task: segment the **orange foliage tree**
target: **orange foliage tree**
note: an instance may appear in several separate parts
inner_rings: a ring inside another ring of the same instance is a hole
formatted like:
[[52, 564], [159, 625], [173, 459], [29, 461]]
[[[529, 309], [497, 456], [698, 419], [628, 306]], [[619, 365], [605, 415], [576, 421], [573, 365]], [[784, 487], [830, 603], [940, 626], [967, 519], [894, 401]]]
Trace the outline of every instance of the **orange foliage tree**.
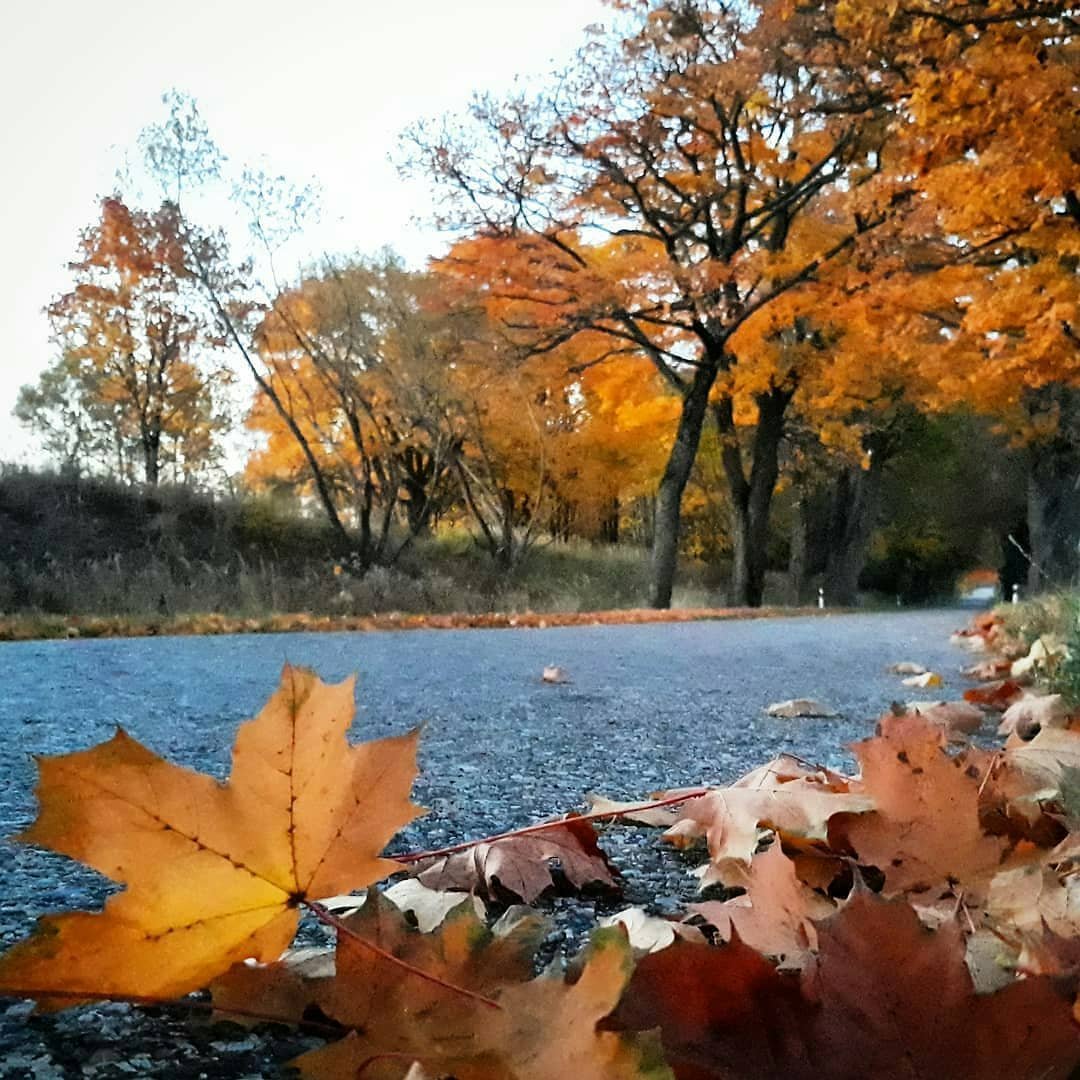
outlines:
[[[803, 326], [795, 297], [875, 223], [852, 208], [850, 193], [877, 173], [881, 95], [862, 70], [839, 62], [846, 47], [822, 33], [821, 11], [765, 2], [741, 9], [704, 2], [670, 5], [616, 2], [621, 30], [593, 39], [554, 91], [500, 102], [482, 98], [473, 104], [471, 129], [453, 134], [420, 126], [411, 133], [415, 162], [444, 184], [447, 220], [471, 232], [441, 265], [483, 288], [494, 317], [538, 351], [550, 350], [585, 333], [604, 337], [613, 356], [631, 349], [649, 360], [679, 404], [678, 423], [656, 495], [652, 603], [670, 604], [683, 495], [709, 413], [719, 427], [731, 504], [735, 598], [754, 605], [762, 598], [765, 540], [785, 412], [797, 388], [794, 368], [775, 366], [776, 343], [795, 349], [813, 340], [813, 326]], [[738, 434], [742, 419], [754, 428], [749, 454]]]
[[[392, 560], [407, 541], [424, 531], [446, 501], [449, 474], [458, 450], [459, 435], [433, 420], [428, 397], [449, 361], [446, 327], [426, 303], [424, 278], [408, 273], [391, 257], [329, 267], [277, 295], [255, 332], [255, 346], [269, 387], [258, 391], [248, 426], [268, 436], [264, 448], [249, 460], [247, 476], [257, 484], [285, 480], [304, 487], [317, 480], [330, 496], [328, 511], [343, 531], [346, 521], [357, 530], [353, 554], [361, 566]], [[405, 538], [396, 539], [392, 528], [401, 518]]]
[[213, 321], [197, 293], [181, 236], [182, 224], [177, 206], [166, 201], [152, 213], [130, 208], [118, 196], [102, 199], [100, 220], [82, 234], [79, 259], [72, 264], [75, 288], [55, 301], [49, 309], [64, 355], [63, 368], [94, 408], [94, 419], [109, 416], [119, 447], [137, 447], [146, 484], [157, 485], [164, 464], [170, 463], [186, 477], [212, 459], [214, 436], [223, 421], [215, 412], [214, 390], [227, 380], [225, 368], [208, 364], [198, 353], [216, 344]]
[[907, 363], [912, 401], [931, 409], [973, 408], [997, 419], [1003, 431], [1028, 450], [1032, 588], [1073, 578], [1078, 570], [1080, 452], [1080, 146], [1077, 21], [1074, 4], [1000, 0], [988, 2], [889, 3], [869, 1], [837, 4], [837, 31], [856, 38], [883, 60], [901, 109], [892, 167], [915, 190], [906, 247], [886, 253], [861, 287], [878, 331], [877, 354], [898, 356]]

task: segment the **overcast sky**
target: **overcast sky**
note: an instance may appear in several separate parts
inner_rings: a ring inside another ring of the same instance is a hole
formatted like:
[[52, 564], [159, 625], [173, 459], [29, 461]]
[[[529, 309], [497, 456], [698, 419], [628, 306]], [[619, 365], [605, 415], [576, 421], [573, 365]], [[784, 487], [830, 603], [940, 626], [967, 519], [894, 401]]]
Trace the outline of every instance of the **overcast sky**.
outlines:
[[317, 178], [323, 189], [324, 219], [310, 250], [372, 251], [388, 243], [415, 261], [438, 245], [438, 236], [418, 230], [411, 220], [431, 205], [423, 184], [404, 184], [388, 161], [401, 129], [414, 119], [464, 104], [472, 90], [508, 88], [517, 74], [540, 74], [568, 58], [581, 40], [582, 27], [605, 19], [600, 0], [308, 0], [184, 0], [173, 5], [127, 0], [95, 5], [82, 0], [37, 0], [10, 5], [0, 41], [0, 95], [6, 104], [0, 122], [0, 232], [5, 250], [0, 265], [0, 313], [7, 344], [0, 368], [0, 461], [27, 460], [31, 438], [10, 416], [19, 385], [32, 380], [52, 356], [44, 305], [70, 285], [66, 264], [75, 254], [79, 230], [94, 219], [97, 198], [113, 189], [115, 171], [145, 125], [161, 118], [160, 94], [173, 86], [195, 97], [217, 142], [234, 160], [264, 159], [273, 169], [296, 179]]

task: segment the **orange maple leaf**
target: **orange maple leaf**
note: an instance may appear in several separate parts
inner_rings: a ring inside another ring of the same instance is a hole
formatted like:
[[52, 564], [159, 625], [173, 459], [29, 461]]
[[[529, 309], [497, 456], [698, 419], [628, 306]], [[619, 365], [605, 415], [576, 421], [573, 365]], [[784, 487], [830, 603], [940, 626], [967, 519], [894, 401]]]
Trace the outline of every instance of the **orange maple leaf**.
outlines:
[[780, 842], [774, 842], [766, 851], [754, 857], [747, 877], [745, 894], [725, 902], [712, 901], [691, 905], [690, 910], [704, 917], [719, 933], [721, 939], [730, 940], [734, 932], [748, 946], [766, 955], [778, 958], [781, 966], [792, 968], [801, 966], [807, 955], [817, 947], [817, 935], [813, 921], [828, 917], [835, 909], [835, 905], [828, 897], [804, 884], [798, 877], [795, 864], [783, 851]]
[[592, 823], [569, 815], [558, 827], [479, 843], [466, 849], [422, 863], [417, 877], [427, 887], [440, 890], [455, 889], [491, 891], [495, 882], [527, 903], [532, 903], [553, 881], [549, 861], [556, 858], [567, 881], [577, 889], [594, 882], [613, 889], [617, 887], [612, 866], [598, 844], [596, 831]]
[[[595, 931], [573, 983], [551, 974], [497, 988], [490, 1008], [465, 1000], [436, 1002], [427, 989], [414, 998], [407, 983], [397, 989], [400, 1006], [388, 1017], [381, 1002], [374, 1007], [389, 1023], [351, 1032], [347, 1037], [292, 1062], [307, 1080], [351, 1080], [361, 1074], [374, 1080], [406, 1080], [414, 1057], [437, 1069], [436, 1076], [451, 1075], [464, 1080], [673, 1080], [654, 1034], [628, 1036], [601, 1029], [618, 1002], [633, 972], [632, 954], [624, 932], [618, 927]], [[426, 954], [441, 953], [457, 979], [466, 971], [480, 978], [485, 968], [484, 951], [501, 947], [479, 925], [473, 933], [448, 949], [442, 942], [416, 946]], [[341, 970], [345, 983], [337, 988], [341, 1004], [330, 1011], [351, 1014], [352, 1018], [371, 1018], [371, 984], [361, 976], [372, 969], [361, 953], [342, 953], [342, 960], [351, 955], [365, 967]], [[498, 975], [520, 978], [521, 972], [500, 964], [485, 976], [485, 982]], [[461, 910], [462, 927], [470, 925], [469, 913]]]
[[955, 921], [932, 933], [923, 927], [912, 907], [901, 901], [885, 902], [862, 890], [836, 914], [818, 924], [819, 950], [798, 978], [778, 971], [736, 937], [721, 948], [680, 941], [642, 959], [609, 1026], [622, 1032], [660, 1029], [665, 1051], [678, 1080], [745, 1080], [781, 1076], [795, 1080], [840, 1080], [868, 1076], [890, 1080], [949, 1077], [971, 1080], [1016, 1080], [1036, 1076], [1065, 1080], [1080, 1061], [1080, 1044], [1068, 996], [1050, 978], [1024, 978], [989, 996], [977, 994], [964, 960], [963, 934]]
[[876, 865], [884, 872], [886, 893], [924, 890], [944, 884], [984, 887], [1001, 863], [1006, 848], [1003, 839], [985, 835], [979, 820], [979, 781], [975, 769], [968, 773], [964, 759], [947, 754], [945, 733], [918, 714], [887, 715], [881, 721], [878, 735], [853, 745], [862, 767], [862, 788], [874, 800], [875, 811], [854, 817], [838, 816], [830, 822], [830, 844], [835, 848], [850, 845], [863, 863]]
[[274, 960], [293, 939], [301, 903], [369, 884], [396, 870], [396, 862], [378, 857], [390, 836], [424, 811], [409, 802], [418, 732], [354, 746], [345, 739], [354, 713], [354, 680], [327, 686], [313, 672], [286, 666], [280, 687], [256, 718], [239, 728], [228, 783], [170, 764], [121, 731], [108, 742], [88, 750], [39, 760], [39, 819], [16, 839], [41, 845], [84, 862], [128, 888], [108, 900], [102, 913], [79, 912], [42, 918], [37, 933], [0, 957], [0, 993], [34, 998], [49, 1007], [69, 1006], [82, 995], [166, 999], [202, 987], [239, 960]]

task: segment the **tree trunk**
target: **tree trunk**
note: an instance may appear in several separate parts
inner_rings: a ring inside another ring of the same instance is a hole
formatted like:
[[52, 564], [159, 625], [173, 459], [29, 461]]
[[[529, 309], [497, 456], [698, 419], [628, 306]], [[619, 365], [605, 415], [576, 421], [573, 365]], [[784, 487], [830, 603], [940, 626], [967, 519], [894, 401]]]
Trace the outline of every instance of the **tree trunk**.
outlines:
[[795, 500], [788, 574], [788, 590], [791, 604], [801, 604], [816, 598], [809, 591], [809, 580], [824, 571], [829, 551], [829, 524], [832, 492], [820, 476], [812, 478], [801, 476], [794, 479]]
[[810, 529], [809, 514], [809, 494], [798, 488], [795, 500], [788, 566], [788, 603], [797, 607], [802, 601], [808, 574], [809, 540]]
[[1075, 584], [1080, 570], [1080, 450], [1068, 440], [1058, 439], [1031, 447], [1028, 481], [1028, 526], [1031, 549], [1031, 563], [1028, 570], [1028, 589], [1033, 592], [1053, 587]]
[[730, 491], [733, 558], [731, 602], [740, 606], [759, 607], [763, 601], [767, 553], [768, 528], [772, 501], [779, 472], [779, 450], [784, 431], [785, 414], [794, 392], [775, 388], [757, 398], [759, 413], [755, 429], [750, 479], [746, 478], [734, 423], [732, 403], [728, 399], [717, 403], [716, 414], [722, 442], [722, 460]]
[[716, 376], [716, 365], [703, 362], [696, 370], [693, 380], [684, 392], [680, 416], [674, 443], [657, 492], [653, 526], [652, 564], [650, 603], [653, 608], [665, 609], [670, 607], [677, 560], [682, 498], [698, 451], [711, 388]]
[[144, 464], [144, 475], [145, 483], [151, 487], [157, 487], [160, 479], [160, 438], [148, 434], [142, 441]]
[[850, 607], [858, 605], [858, 582], [868, 554], [870, 540], [877, 522], [886, 454], [873, 454], [868, 469], [850, 467], [842, 470], [835, 483], [829, 527], [829, 538], [824, 585], [826, 603]]
[[603, 543], [617, 545], [620, 539], [620, 502], [617, 495], [611, 497], [601, 523], [600, 536]]

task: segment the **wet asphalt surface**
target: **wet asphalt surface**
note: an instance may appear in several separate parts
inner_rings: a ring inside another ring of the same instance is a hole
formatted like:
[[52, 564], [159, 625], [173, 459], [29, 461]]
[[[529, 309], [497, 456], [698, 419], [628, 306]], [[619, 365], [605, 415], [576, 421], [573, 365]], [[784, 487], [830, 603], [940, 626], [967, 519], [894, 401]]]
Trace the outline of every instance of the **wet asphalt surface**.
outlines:
[[[964, 655], [947, 638], [971, 613], [947, 610], [681, 624], [513, 630], [428, 631], [12, 643], [0, 644], [0, 832], [9, 836], [33, 819], [34, 754], [64, 753], [108, 739], [118, 724], [169, 760], [225, 777], [236, 727], [256, 712], [276, 685], [283, 662], [312, 666], [328, 682], [359, 673], [356, 739], [369, 739], [424, 726], [415, 799], [431, 811], [397, 838], [392, 850], [433, 847], [514, 827], [582, 806], [587, 792], [637, 799], [656, 789], [727, 782], [784, 750], [841, 770], [854, 763], [843, 745], [872, 733], [875, 720], [894, 701], [959, 696]], [[23, 1023], [27, 1006], [0, 1004], [0, 1077], [271, 1076], [265, 1041], [169, 1029], [169, 1060], [160, 1060], [167, 1021], [111, 1005]], [[100, 906], [109, 885], [96, 875], [49, 853], [3, 841], [0, 845], [0, 942], [6, 945], [25, 935], [43, 912]], [[644, 829], [613, 829], [603, 843], [626, 876], [626, 895], [613, 909], [637, 902], [672, 911], [694, 894], [685, 864]], [[773, 719], [763, 713], [768, 703], [792, 697], [815, 697], [841, 714], [835, 719]], [[916, 660], [946, 676], [945, 689], [911, 692], [884, 668], [897, 660]], [[578, 901], [557, 899], [550, 905], [569, 947], [576, 944], [596, 912]], [[549, 663], [566, 669], [569, 683], [543, 684], [539, 675]]]

